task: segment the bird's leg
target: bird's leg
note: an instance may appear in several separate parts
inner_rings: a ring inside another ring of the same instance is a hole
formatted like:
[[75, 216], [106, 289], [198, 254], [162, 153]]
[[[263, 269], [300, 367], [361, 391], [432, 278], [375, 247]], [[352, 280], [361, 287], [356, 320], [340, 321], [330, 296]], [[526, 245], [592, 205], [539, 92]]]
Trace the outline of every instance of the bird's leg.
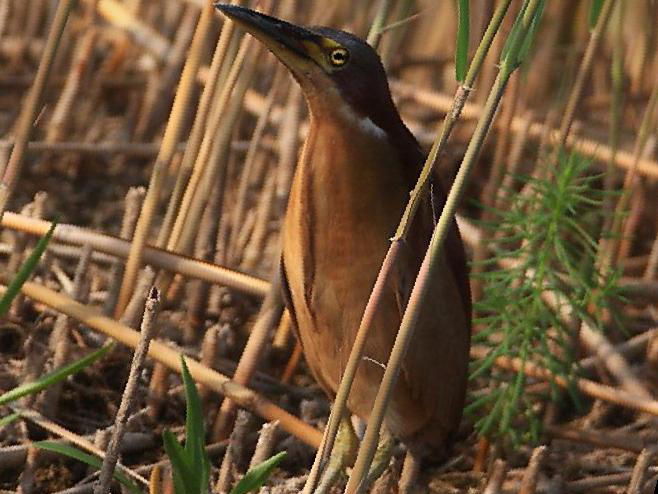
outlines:
[[352, 465], [355, 459], [358, 444], [358, 440], [348, 416], [344, 415], [341, 420], [332, 452], [323, 476], [314, 494], [326, 494], [336, 482], [340, 475], [344, 473], [346, 468]]
[[384, 473], [388, 466], [393, 453], [394, 441], [392, 436], [385, 426], [383, 426], [381, 432], [379, 440], [371, 466], [365, 480], [366, 486], [366, 490]]

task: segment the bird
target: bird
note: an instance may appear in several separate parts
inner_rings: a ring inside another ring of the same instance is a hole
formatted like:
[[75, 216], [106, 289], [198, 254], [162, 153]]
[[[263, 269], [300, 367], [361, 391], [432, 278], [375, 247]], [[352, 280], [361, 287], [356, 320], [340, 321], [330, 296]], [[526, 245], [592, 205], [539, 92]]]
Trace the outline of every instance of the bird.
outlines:
[[[216, 3], [216, 8], [265, 45], [286, 67], [300, 86], [309, 110], [309, 129], [295, 170], [282, 229], [281, 275], [285, 302], [310, 371], [330, 399], [335, 397], [362, 315], [383, 260], [426, 158], [421, 146], [403, 122], [392, 98], [385, 69], [375, 49], [351, 33], [327, 27], [302, 27], [241, 6]], [[460, 423], [467, 385], [471, 324], [471, 297], [469, 288], [467, 256], [454, 217], [439, 260], [441, 273], [433, 278], [388, 408], [384, 427], [418, 458], [445, 459]], [[446, 195], [440, 179], [433, 179], [430, 192], [425, 194], [403, 243], [397, 263], [386, 286], [364, 350], [364, 357], [355, 376], [347, 406], [351, 414], [367, 421], [407, 303]]]

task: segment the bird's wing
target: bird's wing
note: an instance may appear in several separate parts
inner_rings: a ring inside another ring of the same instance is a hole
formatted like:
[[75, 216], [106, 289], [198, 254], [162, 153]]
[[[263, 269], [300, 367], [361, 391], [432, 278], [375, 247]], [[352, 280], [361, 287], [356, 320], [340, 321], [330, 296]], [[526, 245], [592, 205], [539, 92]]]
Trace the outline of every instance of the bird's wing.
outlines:
[[283, 257], [281, 254], [280, 262], [280, 266], [279, 273], [281, 284], [281, 290], [284, 302], [285, 305], [289, 313], [292, 326], [296, 334], [297, 338], [301, 344], [301, 339], [299, 338], [297, 321], [296, 315], [293, 304], [292, 297], [286, 273]]

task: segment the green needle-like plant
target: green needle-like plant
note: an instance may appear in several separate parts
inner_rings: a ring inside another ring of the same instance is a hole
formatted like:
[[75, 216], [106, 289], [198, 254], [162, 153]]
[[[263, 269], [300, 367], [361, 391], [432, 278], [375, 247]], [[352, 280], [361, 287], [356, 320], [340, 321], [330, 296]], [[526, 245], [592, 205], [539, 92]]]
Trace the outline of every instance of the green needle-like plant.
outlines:
[[[542, 386], [528, 386], [533, 383], [522, 368], [519, 372], [502, 371], [494, 366], [495, 359], [504, 356], [539, 365], [572, 383], [578, 371], [575, 355], [578, 329], [581, 321], [586, 321], [592, 328], [602, 328], [605, 314], [614, 314], [610, 302], [619, 297], [615, 273], [601, 274], [597, 269], [597, 234], [603, 221], [601, 206], [606, 193], [598, 187], [602, 177], [591, 174], [588, 161], [574, 153], [569, 155], [560, 154], [546, 178], [519, 177], [524, 193], [513, 192], [509, 211], [494, 211], [495, 220], [484, 226], [493, 230], [492, 237], [498, 240], [494, 253], [485, 263], [487, 268], [483, 274], [485, 291], [475, 310], [482, 316], [475, 323], [484, 329], [474, 334], [474, 343], [487, 346], [491, 349], [486, 358], [472, 363], [471, 379], [481, 383], [489, 381], [488, 388], [472, 397], [466, 411], [476, 416], [476, 428], [481, 435], [503, 444], [514, 445], [536, 442], [541, 432], [540, 405], [548, 398], [555, 400], [564, 395], [552, 384], [550, 393], [542, 392]], [[570, 386], [569, 394], [577, 404], [578, 396], [574, 386]]]

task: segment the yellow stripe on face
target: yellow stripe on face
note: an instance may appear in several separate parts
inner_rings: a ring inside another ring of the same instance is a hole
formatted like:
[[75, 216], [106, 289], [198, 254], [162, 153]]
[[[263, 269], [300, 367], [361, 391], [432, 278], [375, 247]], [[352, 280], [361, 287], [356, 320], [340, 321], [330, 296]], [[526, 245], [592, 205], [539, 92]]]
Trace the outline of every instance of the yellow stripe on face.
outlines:
[[324, 70], [329, 73], [335, 71], [337, 67], [331, 64], [328, 59], [328, 53], [329, 53], [337, 48], [345, 48], [341, 44], [329, 38], [321, 37], [317, 42], [305, 40], [302, 43], [307, 52], [308, 56], [314, 60]]

